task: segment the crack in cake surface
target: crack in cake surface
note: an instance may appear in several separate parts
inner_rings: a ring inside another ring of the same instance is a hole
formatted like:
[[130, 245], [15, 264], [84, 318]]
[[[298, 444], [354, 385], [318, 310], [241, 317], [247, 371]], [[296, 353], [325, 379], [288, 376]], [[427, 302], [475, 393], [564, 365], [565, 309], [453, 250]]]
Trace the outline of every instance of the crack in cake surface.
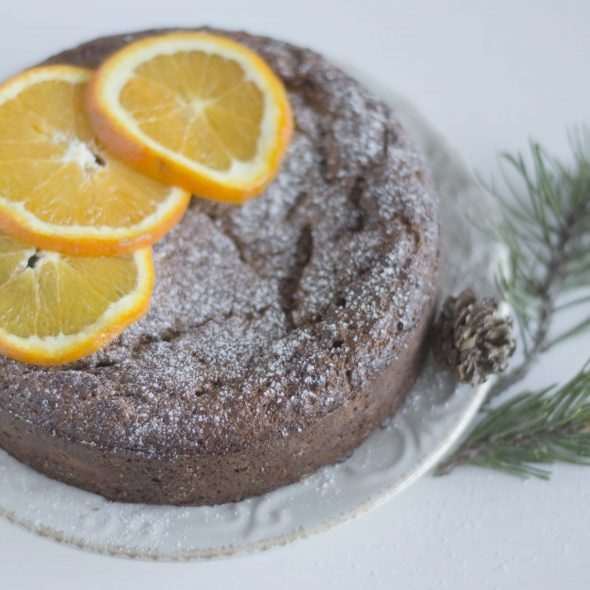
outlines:
[[301, 230], [295, 242], [293, 261], [288, 271], [279, 283], [279, 291], [281, 302], [281, 307], [285, 315], [286, 324], [287, 330], [291, 331], [297, 327], [293, 317], [293, 313], [297, 305], [296, 297], [302, 277], [306, 267], [310, 262], [313, 252], [313, 234], [311, 225], [305, 224]]

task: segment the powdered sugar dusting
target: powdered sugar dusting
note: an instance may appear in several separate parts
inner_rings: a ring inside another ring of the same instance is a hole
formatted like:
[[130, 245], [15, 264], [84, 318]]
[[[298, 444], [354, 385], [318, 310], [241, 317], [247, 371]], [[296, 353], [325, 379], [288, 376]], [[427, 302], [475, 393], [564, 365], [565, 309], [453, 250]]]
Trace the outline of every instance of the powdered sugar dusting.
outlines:
[[239, 39], [257, 48], [287, 84], [296, 120], [294, 139], [278, 178], [261, 196], [240, 208], [195, 199], [182, 222], [154, 250], [157, 281], [151, 312], [100, 353], [64, 368], [35, 368], [4, 359], [0, 360], [1, 408], [17, 414], [63, 436], [107, 446], [164, 454], [191, 450], [232, 449], [247, 440], [286, 436], [303, 430], [318, 417], [332, 411], [385, 369], [412, 335], [412, 328], [431, 302], [436, 286], [438, 234], [436, 199], [422, 161], [394, 115], [356, 83], [314, 53], [273, 41], [244, 36]]

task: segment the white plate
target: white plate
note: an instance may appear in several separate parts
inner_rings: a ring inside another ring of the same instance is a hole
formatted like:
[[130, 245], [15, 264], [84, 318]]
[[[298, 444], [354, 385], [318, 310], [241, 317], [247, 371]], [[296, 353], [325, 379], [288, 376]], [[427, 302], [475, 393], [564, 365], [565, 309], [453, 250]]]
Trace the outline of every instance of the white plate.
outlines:
[[[113, 503], [101, 497], [49, 479], [18, 462], [0, 450], [0, 514], [38, 534], [91, 551], [115, 555], [155, 559], [178, 560], [218, 557], [262, 550], [322, 531], [346, 519], [353, 517], [399, 493], [431, 468], [456, 441], [476, 412], [485, 394], [484, 387], [474, 389], [458, 385], [429, 360], [413, 391], [394, 418], [375, 433], [346, 462], [324, 468], [303, 481], [256, 498], [215, 507], [182, 508]], [[441, 197], [441, 220], [445, 274], [444, 293], [455, 293], [469, 285], [482, 294], [494, 293], [493, 270], [502, 255], [497, 246], [475, 228], [471, 220], [496, 214], [489, 195], [479, 186], [456, 151], [409, 103], [381, 85], [364, 79], [365, 83], [397, 109], [406, 125], [424, 151]]]

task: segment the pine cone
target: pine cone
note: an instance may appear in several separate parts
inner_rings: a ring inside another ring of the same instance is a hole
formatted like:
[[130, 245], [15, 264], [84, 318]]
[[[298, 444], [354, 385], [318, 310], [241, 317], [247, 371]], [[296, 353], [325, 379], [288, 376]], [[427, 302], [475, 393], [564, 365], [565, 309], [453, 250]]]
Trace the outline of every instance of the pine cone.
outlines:
[[460, 381], [476, 385], [484, 382], [492, 374], [504, 371], [510, 358], [514, 353], [516, 344], [512, 336], [512, 319], [497, 315], [498, 303], [495, 299], [485, 298], [479, 302], [473, 290], [467, 289], [460, 293], [458, 297], [447, 297], [434, 327], [433, 352], [436, 359], [455, 373]]

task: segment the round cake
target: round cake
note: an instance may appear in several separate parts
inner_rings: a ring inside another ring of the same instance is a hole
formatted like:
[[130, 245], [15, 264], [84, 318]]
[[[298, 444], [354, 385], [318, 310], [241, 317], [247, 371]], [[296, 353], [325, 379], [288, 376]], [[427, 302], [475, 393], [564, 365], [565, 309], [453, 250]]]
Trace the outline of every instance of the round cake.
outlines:
[[[283, 42], [242, 33], [217, 32], [241, 42], [260, 54], [285, 83], [296, 120], [293, 140], [277, 179], [257, 198], [239, 207], [194, 198], [182, 222], [153, 249], [157, 281], [150, 313], [103, 350], [77, 363], [56, 367], [37, 367], [0, 357], [0, 445], [17, 458], [49, 476], [119, 501], [192, 505], [208, 505], [237, 500], [292, 483], [324, 465], [344, 459], [399, 406], [415, 381], [422, 359], [439, 286], [439, 240], [437, 198], [423, 160], [393, 111], [359, 84], [316, 53]], [[111, 52], [155, 31], [99, 39], [53, 57], [50, 62], [97, 67]]]

